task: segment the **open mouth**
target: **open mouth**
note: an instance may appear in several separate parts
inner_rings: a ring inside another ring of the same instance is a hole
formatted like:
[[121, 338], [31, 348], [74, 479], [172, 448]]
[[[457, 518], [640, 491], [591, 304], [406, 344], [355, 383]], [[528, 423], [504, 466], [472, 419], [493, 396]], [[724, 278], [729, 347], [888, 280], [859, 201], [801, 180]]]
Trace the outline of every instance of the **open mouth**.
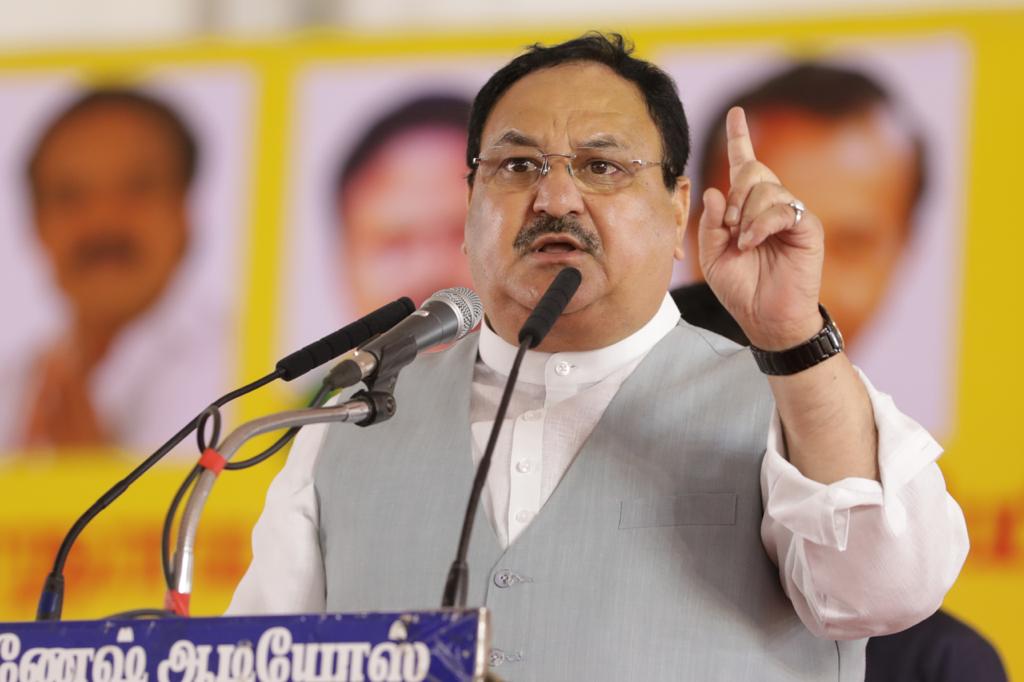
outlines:
[[586, 251], [583, 247], [571, 237], [564, 235], [546, 235], [536, 240], [531, 246], [530, 253], [564, 254], [579, 251]]

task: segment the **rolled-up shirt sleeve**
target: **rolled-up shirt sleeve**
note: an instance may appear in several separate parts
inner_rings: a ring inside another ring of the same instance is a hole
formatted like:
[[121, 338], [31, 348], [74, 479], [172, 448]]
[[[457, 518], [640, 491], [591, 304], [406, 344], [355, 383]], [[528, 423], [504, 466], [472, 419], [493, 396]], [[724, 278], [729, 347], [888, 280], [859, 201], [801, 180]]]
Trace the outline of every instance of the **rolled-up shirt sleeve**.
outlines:
[[803, 623], [817, 636], [832, 639], [852, 639], [887, 634], [908, 628], [937, 610], [963, 565], [969, 545], [963, 512], [949, 494], [936, 460], [943, 450], [925, 429], [899, 411], [889, 396], [880, 392], [861, 374], [872, 404], [877, 429], [880, 481], [852, 477], [827, 485], [806, 478], [787, 460], [781, 423], [777, 412], [771, 424], [761, 474], [764, 513], [761, 531], [764, 546], [779, 568], [782, 584]]

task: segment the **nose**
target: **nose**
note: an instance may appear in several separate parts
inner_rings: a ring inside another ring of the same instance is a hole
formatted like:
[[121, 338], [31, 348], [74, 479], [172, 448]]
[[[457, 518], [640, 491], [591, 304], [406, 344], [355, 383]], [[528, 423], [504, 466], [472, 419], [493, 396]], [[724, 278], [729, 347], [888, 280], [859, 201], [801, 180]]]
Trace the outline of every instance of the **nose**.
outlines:
[[533, 211], [539, 213], [546, 213], [555, 217], [559, 217], [570, 214], [582, 214], [585, 209], [582, 195], [573, 177], [569, 159], [558, 155], [551, 155], [546, 159], [548, 166], [548, 171], [540, 177], [537, 183], [535, 199], [533, 203]]
[[80, 189], [72, 204], [60, 206], [60, 210], [77, 227], [77, 231], [84, 236], [98, 234], [109, 233], [113, 227], [121, 226], [126, 222], [124, 202], [116, 191], [103, 187], [92, 186]]

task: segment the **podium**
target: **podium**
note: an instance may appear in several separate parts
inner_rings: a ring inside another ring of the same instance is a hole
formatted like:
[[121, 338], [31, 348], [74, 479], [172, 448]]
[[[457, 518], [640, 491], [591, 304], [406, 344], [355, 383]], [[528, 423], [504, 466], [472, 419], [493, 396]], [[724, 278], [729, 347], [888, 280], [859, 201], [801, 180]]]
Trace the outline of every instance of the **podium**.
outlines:
[[484, 609], [279, 616], [37, 622], [0, 624], [0, 682], [270, 682], [466, 682], [484, 680], [489, 643], [488, 612]]

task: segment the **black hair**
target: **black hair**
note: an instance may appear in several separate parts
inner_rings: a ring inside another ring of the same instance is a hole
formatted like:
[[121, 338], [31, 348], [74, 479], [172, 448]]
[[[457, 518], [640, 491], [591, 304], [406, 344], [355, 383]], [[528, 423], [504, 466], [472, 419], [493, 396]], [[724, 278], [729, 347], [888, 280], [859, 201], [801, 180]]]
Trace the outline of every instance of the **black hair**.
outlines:
[[28, 158], [27, 171], [30, 187], [35, 187], [37, 166], [44, 148], [53, 136], [62, 126], [81, 114], [95, 108], [108, 107], [125, 107], [132, 108], [154, 118], [165, 128], [180, 156], [183, 185], [188, 188], [196, 172], [199, 160], [198, 144], [193, 134], [177, 111], [165, 102], [153, 96], [134, 89], [117, 87], [103, 87], [86, 91], [78, 95], [48, 122], [37, 139]]
[[[720, 151], [725, 146], [725, 121], [728, 110], [735, 106], [743, 107], [748, 116], [773, 108], [796, 109], [827, 120], [835, 121], [864, 112], [874, 107], [883, 106], [895, 109], [895, 103], [888, 91], [878, 82], [864, 73], [856, 70], [814, 62], [799, 62], [753, 87], [735, 96], [724, 105], [713, 119], [715, 126], [703, 141], [697, 180], [698, 185], [706, 186], [715, 167], [722, 157]], [[923, 193], [925, 185], [925, 148], [922, 136], [901, 116], [915, 150], [916, 180], [913, 195], [915, 203]]]
[[[662, 176], [667, 188], [674, 189], [678, 178], [684, 173], [690, 150], [689, 128], [676, 86], [671, 77], [655, 65], [632, 56], [633, 48], [621, 34], [590, 32], [580, 37], [553, 46], [533, 45], [494, 74], [481, 89], [474, 100], [469, 122], [467, 152], [467, 164], [471, 169], [473, 159], [479, 156], [483, 128], [490, 113], [500, 97], [516, 82], [532, 72], [570, 62], [594, 62], [607, 66], [619, 76], [635, 84], [643, 96], [649, 113], [659, 132], [663, 149]], [[474, 174], [471, 170], [468, 179], [472, 184]]]
[[357, 144], [348, 154], [339, 167], [334, 186], [337, 193], [342, 192], [353, 178], [385, 144], [404, 133], [421, 127], [450, 127], [464, 133], [469, 118], [470, 104], [469, 99], [455, 95], [429, 94], [407, 100], [378, 119], [361, 135]]

